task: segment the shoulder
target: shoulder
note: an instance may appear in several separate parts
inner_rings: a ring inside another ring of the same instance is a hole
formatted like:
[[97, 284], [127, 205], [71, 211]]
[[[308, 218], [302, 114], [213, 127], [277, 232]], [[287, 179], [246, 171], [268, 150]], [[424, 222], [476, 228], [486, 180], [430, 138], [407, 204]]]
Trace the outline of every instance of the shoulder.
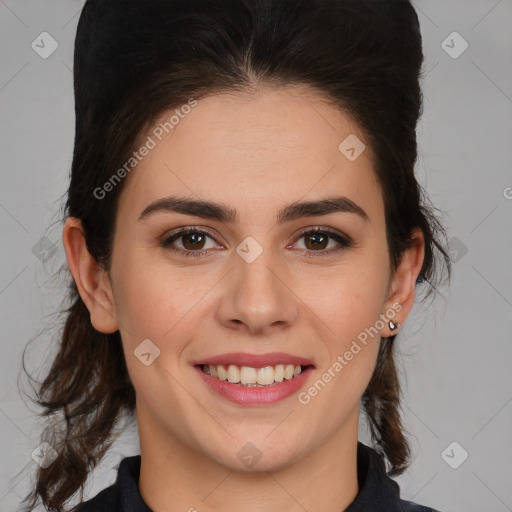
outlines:
[[104, 489], [92, 498], [79, 504], [72, 512], [117, 512], [118, 508], [118, 496], [116, 486], [115, 484], [105, 489]]
[[117, 512], [121, 511], [144, 512], [152, 512], [150, 508], [144, 502], [138, 490], [138, 483], [140, 472], [140, 465], [141, 459], [140, 455], [126, 457], [120, 461], [118, 468], [117, 478], [114, 484], [104, 489], [92, 498], [77, 505], [71, 512]]
[[435, 509], [422, 505], [410, 501], [402, 500], [401, 499], [401, 503], [403, 508], [403, 512], [441, 512], [436, 509]]
[[441, 512], [429, 507], [403, 499], [401, 496], [399, 484], [389, 476], [386, 470], [383, 454], [375, 449], [358, 441], [358, 449], [357, 456], [359, 492], [354, 500], [344, 512], [368, 512], [372, 511], [385, 512]]

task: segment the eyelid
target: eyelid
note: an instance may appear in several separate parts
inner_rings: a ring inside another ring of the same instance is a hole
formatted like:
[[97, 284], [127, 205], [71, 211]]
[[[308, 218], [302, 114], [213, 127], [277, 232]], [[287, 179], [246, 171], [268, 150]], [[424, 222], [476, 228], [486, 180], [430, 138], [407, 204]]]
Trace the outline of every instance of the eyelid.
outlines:
[[305, 228], [301, 228], [301, 229], [298, 233], [294, 235], [293, 240], [295, 241], [299, 238], [305, 234], [309, 233], [314, 232], [326, 233], [335, 237], [341, 238], [348, 244], [352, 244], [354, 243], [351, 237], [344, 233], [336, 229], [324, 226], [313, 225], [315, 226], [310, 226]]
[[[195, 233], [204, 233], [217, 242], [216, 238], [219, 236], [216, 232], [207, 227], [201, 226], [187, 226], [174, 229], [166, 232], [160, 239], [160, 245], [164, 246], [169, 243], [169, 240], [175, 237], [178, 239], [180, 235], [185, 235], [192, 232]], [[192, 250], [188, 252], [193, 252]], [[198, 250], [194, 252], [199, 252]]]
[[[303, 249], [298, 249], [299, 252], [306, 253], [312, 257], [321, 256], [328, 254], [333, 254], [350, 247], [355, 247], [356, 245], [352, 238], [341, 231], [325, 226], [314, 225], [303, 228], [297, 233], [293, 235], [293, 241], [290, 245], [294, 245], [303, 236], [310, 233], [325, 233], [337, 242], [342, 247], [320, 251], [307, 250]], [[174, 249], [170, 247], [170, 240], [173, 238], [179, 239], [181, 235], [185, 235], [189, 233], [204, 233], [217, 242], [216, 237], [218, 236], [210, 228], [203, 226], [187, 226], [166, 232], [161, 238], [160, 245], [175, 253], [199, 257], [203, 254], [213, 250], [211, 249], [200, 250], [196, 251], [179, 249]]]

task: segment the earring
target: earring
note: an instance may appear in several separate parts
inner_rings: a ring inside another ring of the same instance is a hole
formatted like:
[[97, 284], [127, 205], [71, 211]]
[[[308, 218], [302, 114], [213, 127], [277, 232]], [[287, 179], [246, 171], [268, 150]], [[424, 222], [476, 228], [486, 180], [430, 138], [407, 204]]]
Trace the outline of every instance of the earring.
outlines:
[[391, 331], [395, 331], [395, 330], [399, 329], [400, 325], [401, 325], [400, 322], [397, 321], [395, 322], [391, 320], [388, 323], [389, 328]]

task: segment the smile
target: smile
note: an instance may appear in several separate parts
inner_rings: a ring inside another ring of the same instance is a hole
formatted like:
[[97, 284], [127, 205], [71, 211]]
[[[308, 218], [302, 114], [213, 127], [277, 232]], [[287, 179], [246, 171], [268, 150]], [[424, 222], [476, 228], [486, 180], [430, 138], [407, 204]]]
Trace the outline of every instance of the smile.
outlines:
[[308, 358], [283, 352], [271, 352], [262, 354], [239, 352], [232, 352], [204, 357], [190, 362], [197, 374], [208, 390], [217, 398], [245, 407], [271, 406], [296, 394], [312, 379], [316, 369], [315, 360]]
[[286, 380], [290, 380], [300, 375], [305, 367], [300, 365], [288, 364], [278, 364], [274, 366], [268, 366], [256, 368], [247, 366], [240, 366], [231, 364], [229, 365], [202, 365], [201, 368], [203, 372], [220, 381], [227, 381], [232, 384], [237, 384], [248, 387], [262, 387], [271, 386]]

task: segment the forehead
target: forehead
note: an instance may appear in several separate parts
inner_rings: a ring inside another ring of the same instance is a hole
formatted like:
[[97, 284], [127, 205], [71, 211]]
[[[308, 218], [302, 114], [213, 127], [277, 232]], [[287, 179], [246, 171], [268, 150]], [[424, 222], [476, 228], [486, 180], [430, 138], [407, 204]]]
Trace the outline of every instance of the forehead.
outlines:
[[[335, 194], [346, 196], [362, 205], [370, 217], [382, 214], [382, 199], [372, 166], [370, 149], [368, 145], [362, 150], [365, 139], [364, 134], [347, 115], [327, 102], [319, 93], [307, 88], [284, 87], [277, 89], [265, 89], [240, 93], [222, 93], [202, 98], [191, 108], [175, 108], [163, 113], [141, 140], [142, 145], [150, 139], [152, 148], [127, 177], [118, 207], [125, 214], [135, 218], [150, 202], [168, 195], [193, 197], [219, 201], [231, 205], [240, 212], [241, 217], [256, 213], [257, 208], [262, 214], [280, 208], [274, 205], [301, 199], [311, 200]], [[362, 152], [355, 160], [346, 156], [354, 155], [352, 147]]]

